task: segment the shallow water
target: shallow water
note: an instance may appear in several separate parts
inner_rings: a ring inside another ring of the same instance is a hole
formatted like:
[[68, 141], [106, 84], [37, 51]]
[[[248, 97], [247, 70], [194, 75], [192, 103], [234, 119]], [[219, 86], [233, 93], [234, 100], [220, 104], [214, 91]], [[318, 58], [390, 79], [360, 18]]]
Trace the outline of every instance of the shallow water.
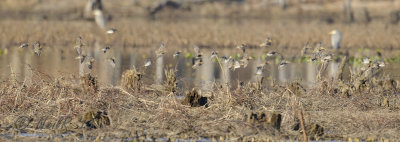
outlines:
[[[285, 83], [293, 81], [297, 81], [310, 88], [316, 81], [321, 63], [302, 61], [297, 57], [293, 57], [292, 62], [283, 67], [279, 67], [279, 62], [273, 57], [266, 57], [262, 54], [256, 53], [256, 49], [247, 51], [254, 59], [250, 60], [247, 67], [242, 66], [236, 69], [228, 69], [227, 65], [221, 57], [238, 56], [233, 51], [219, 52], [219, 60], [211, 57], [212, 50], [200, 48], [203, 55], [203, 64], [197, 69], [193, 69], [193, 50], [189, 49], [176, 58], [172, 57], [174, 52], [168, 52], [160, 57], [156, 57], [154, 50], [143, 48], [119, 49], [114, 47], [110, 52], [104, 53], [99, 49], [92, 48], [85, 51], [89, 57], [93, 57], [96, 61], [94, 64], [92, 71], [89, 70], [86, 61], [81, 65], [76, 58], [76, 53], [70, 50], [50, 49], [45, 50], [40, 57], [32, 53], [31, 49], [9, 48], [6, 54], [0, 55], [0, 76], [1, 80], [8, 79], [13, 72], [19, 80], [31, 81], [34, 76], [38, 74], [45, 78], [50, 77], [60, 77], [79, 76], [80, 72], [86, 73], [91, 72], [98, 77], [101, 84], [106, 85], [119, 85], [121, 76], [124, 71], [136, 67], [139, 71], [144, 72], [144, 82], [150, 84], [161, 84], [165, 81], [165, 77], [164, 73], [165, 69], [176, 69], [176, 73], [179, 87], [185, 89], [196, 87], [208, 90], [213, 83], [227, 83], [234, 87], [237, 86], [238, 81], [249, 82], [256, 81], [265, 76], [266, 84], [277, 83]], [[323, 77], [328, 78], [334, 78], [338, 69], [339, 62], [331, 61], [326, 69], [323, 73]], [[384, 67], [382, 73], [396, 79], [400, 77], [395, 73], [400, 67], [399, 63], [393, 63]], [[256, 75], [256, 67], [267, 60], [269, 64], [265, 66], [263, 75]], [[144, 63], [149, 57], [153, 63], [148, 67], [144, 67]], [[115, 68], [108, 59], [112, 57], [115, 57]], [[349, 65], [348, 67], [354, 69], [358, 66]], [[350, 73], [345, 71], [346, 74]]]
[[[119, 85], [122, 73], [127, 69], [131, 69], [135, 66], [139, 71], [144, 73], [144, 80], [146, 84], [162, 84], [165, 80], [164, 69], [176, 69], [176, 72], [179, 88], [186, 90], [195, 87], [207, 90], [215, 83], [228, 84], [235, 88], [240, 81], [247, 82], [253, 82], [259, 80], [264, 76], [267, 86], [271, 86], [272, 83], [285, 83], [293, 81], [297, 81], [307, 87], [313, 86], [316, 81], [321, 63], [307, 62], [301, 60], [297, 53], [300, 52], [301, 47], [295, 50], [288, 50], [289, 47], [285, 45], [274, 46], [267, 49], [254, 48], [246, 50], [247, 54], [253, 57], [249, 62], [248, 66], [235, 69], [227, 69], [227, 65], [222, 60], [211, 59], [211, 52], [214, 50], [218, 51], [219, 59], [223, 56], [237, 58], [242, 54], [240, 50], [233, 47], [220, 47], [221, 45], [211, 45], [199, 46], [203, 55], [203, 64], [197, 69], [192, 69], [194, 53], [192, 44], [184, 45], [166, 45], [167, 53], [161, 57], [157, 57], [155, 52], [158, 48], [159, 43], [153, 43], [163, 38], [171, 40], [186, 34], [179, 33], [171, 34], [178, 37], [169, 37], [168, 34], [172, 30], [178, 31], [176, 24], [184, 27], [184, 29], [199, 28], [198, 24], [210, 25], [204, 30], [220, 30], [239, 29], [234, 32], [239, 33], [243, 31], [250, 30], [249, 37], [242, 37], [246, 40], [251, 41], [250, 35], [259, 34], [264, 34], [254, 27], [259, 27], [267, 29], [271, 26], [281, 29], [289, 28], [293, 29], [294, 22], [283, 21], [275, 23], [269, 23], [263, 20], [237, 20], [239, 21], [203, 19], [197, 21], [192, 19], [187, 20], [183, 19], [179, 23], [168, 21], [150, 21], [136, 19], [132, 21], [123, 20], [119, 21], [114, 21], [115, 24], [122, 23], [122, 27], [126, 27], [126, 25], [132, 25], [136, 22], [150, 26], [145, 28], [155, 29], [155, 33], [164, 34], [165, 35], [150, 36], [154, 33], [145, 33], [144, 37], [152, 37], [153, 46], [140, 47], [139, 45], [125, 45], [125, 41], [110, 44], [112, 48], [106, 54], [101, 50], [104, 46], [102, 41], [86, 42], [83, 52], [96, 60], [91, 72], [87, 66], [88, 57], [82, 65], [76, 58], [77, 54], [73, 48], [74, 41], [67, 39], [53, 37], [55, 39], [64, 41], [59, 45], [45, 45], [42, 53], [40, 57], [35, 55], [31, 46], [23, 49], [12, 43], [8, 43], [4, 44], [0, 55], [0, 80], [5, 80], [15, 75], [20, 81], [24, 81], [28, 84], [39, 77], [42, 78], [52, 79], [60, 77], [69, 77], [73, 76], [76, 78], [83, 73], [91, 73], [98, 77], [100, 84], [105, 85]], [[381, 74], [390, 76], [390, 78], [399, 79], [400, 77], [396, 72], [400, 67], [400, 63], [387, 63]], [[286, 66], [281, 68], [275, 57], [266, 57], [265, 54], [273, 50], [278, 51], [285, 55], [287, 60], [292, 61]], [[331, 61], [326, 69], [323, 73], [323, 77], [327, 78], [331, 78], [335, 77], [339, 63]], [[366, 50], [366, 54], [359, 52], [360, 48], [350, 48], [350, 56], [364, 57], [368, 55], [373, 57], [376, 49]], [[227, 36], [229, 32], [221, 31], [202, 36], [208, 38], [196, 38], [199, 39], [210, 40], [202, 42], [222, 42], [217, 39], [211, 39], [215, 36]], [[256, 75], [257, 66], [266, 61], [270, 63], [266, 65], [262, 75]], [[296, 32], [308, 31], [309, 25], [300, 22]], [[290, 30], [279, 33], [274, 33], [279, 36], [290, 36]], [[383, 50], [384, 54], [393, 57], [397, 52]], [[144, 63], [149, 57], [152, 61], [152, 65], [148, 67], [144, 67]], [[178, 50], [182, 51], [180, 57], [174, 59], [173, 55]], [[115, 58], [115, 67], [111, 64], [109, 58]], [[348, 65], [353, 70], [357, 70], [360, 66]], [[360, 27], [350, 25], [345, 27], [349, 29]], [[172, 28], [159, 28], [160, 25], [168, 26]], [[244, 35], [236, 35], [231, 38], [240, 38]], [[57, 24], [66, 24], [55, 22], [53, 23], [49, 22], [48, 25]], [[300, 41], [296, 40], [297, 43], [304, 43], [308, 41]], [[184, 37], [187, 41], [192, 37]], [[194, 32], [186, 35], [196, 35]], [[344, 72], [348, 77], [349, 71]], [[314, 30], [310, 36], [316, 34]], [[45, 23], [36, 26], [42, 26], [47, 24]], [[333, 25], [324, 25], [329, 28]], [[27, 40], [20, 38], [21, 42]], [[380, 23], [375, 26], [380, 28]], [[370, 38], [368, 34], [364, 37]], [[252, 27], [254, 28], [242, 28], [244, 27]], [[230, 40], [227, 45], [231, 45]], [[60, 32], [56, 30], [51, 32]], [[12, 32], [12, 30], [4, 32]], [[84, 25], [88, 23], [81, 23]]]

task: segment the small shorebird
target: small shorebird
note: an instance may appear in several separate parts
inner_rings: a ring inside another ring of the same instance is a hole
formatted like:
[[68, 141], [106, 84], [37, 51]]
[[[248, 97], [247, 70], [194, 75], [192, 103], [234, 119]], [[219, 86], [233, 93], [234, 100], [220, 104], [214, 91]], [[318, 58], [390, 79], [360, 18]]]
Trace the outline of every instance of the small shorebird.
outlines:
[[181, 52], [182, 51], [178, 51], [173, 54], [173, 58], [178, 58], [180, 56]]
[[202, 54], [200, 51], [199, 47], [198, 46], [194, 46], [194, 48], [195, 56], [193, 60], [193, 64], [192, 68], [194, 69], [198, 69], [203, 63]]
[[264, 66], [267, 64], [262, 64], [256, 67], [257, 71], [256, 69], [256, 75], [262, 75], [264, 72]]
[[193, 49], [194, 49], [195, 55], [195, 57], [202, 57], [202, 54], [199, 47], [195, 45]]
[[266, 54], [266, 55], [270, 57], [273, 56], [281, 54], [280, 53], [273, 51], [271, 51]]
[[146, 67], [149, 67], [152, 63], [150, 58], [147, 58], [144, 63], [145, 68]]
[[108, 34], [114, 34], [117, 30], [113, 28], [111, 28], [105, 32]]
[[221, 58], [224, 62], [226, 65], [229, 61], [229, 60], [226, 56], [222, 56]]
[[110, 51], [110, 47], [111, 46], [107, 45], [105, 47], [101, 49], [105, 54], [109, 49]]
[[40, 42], [35, 41], [34, 46], [33, 44], [34, 52], [37, 56], [40, 56], [42, 49], [41, 44], [40, 46]]
[[82, 54], [80, 55], [74, 59], [80, 60], [81, 65], [85, 60], [86, 58], [86, 55]]
[[311, 49], [310, 44], [310, 43], [308, 40], [305, 45], [301, 51], [301, 56], [303, 57], [309, 53], [308, 51]]
[[284, 67], [288, 64], [291, 63], [285, 60], [282, 60], [280, 64], [279, 63], [279, 68], [283, 68]]
[[21, 48], [26, 48], [30, 45], [27, 43], [23, 43], [18, 47]]
[[272, 41], [270, 37], [267, 37], [264, 42], [259, 45], [261, 47], [267, 47], [272, 46]]
[[261, 64], [257, 66], [256, 74], [258, 75], [262, 75], [264, 71], [265, 66], [269, 64], [267, 61], [266, 62]]
[[218, 51], [217, 53], [214, 49], [211, 54], [211, 58], [214, 59], [212, 58], [217, 58], [218, 56]]
[[97, 61], [92, 57], [90, 57], [90, 59], [88, 63], [87, 62], [88, 66], [88, 69], [91, 70], [92, 70], [94, 62]]
[[313, 62], [317, 60], [317, 58], [318, 57], [314, 56], [308, 60], [310, 61], [308, 62]]
[[115, 68], [116, 64], [115, 65], [116, 62], [114, 57], [112, 57], [108, 59], [109, 62], [112, 67]]
[[247, 46], [246, 44], [242, 44], [236, 47], [236, 48], [240, 49], [243, 53], [245, 53]]
[[76, 43], [74, 47], [74, 48], [77, 52], [78, 55], [81, 55], [82, 53], [82, 47], [84, 46], [82, 42], [82, 37], [80, 36], [78, 36], [77, 40], [76, 38]]
[[332, 59], [332, 55], [330, 54], [325, 55], [322, 59], [322, 62], [330, 62]]
[[194, 63], [192, 67], [194, 69], [198, 69], [203, 63], [203, 62], [202, 58], [195, 58], [194, 61]]
[[377, 62], [379, 67], [385, 67], [385, 62], [383, 61], [379, 61]]
[[239, 61], [237, 60], [235, 60], [234, 63], [234, 69], [237, 69], [241, 67], [241, 65]]
[[334, 30], [329, 33], [331, 36], [331, 43], [332, 47], [334, 50], [338, 50], [340, 47], [341, 42], [342, 38], [342, 36], [341, 32], [338, 31], [338, 30]]
[[367, 57], [366, 57], [362, 59], [362, 63], [365, 65], [367, 65], [371, 63], [371, 60]]
[[244, 54], [243, 58], [240, 60], [240, 62], [244, 69], [245, 68], [247, 67], [250, 60], [252, 60], [252, 57], [247, 54]]
[[165, 54], [166, 52], [166, 48], [164, 43], [162, 41], [159, 48], [159, 49], [155, 51], [155, 52], [157, 56], [158, 57], [159, 57]]

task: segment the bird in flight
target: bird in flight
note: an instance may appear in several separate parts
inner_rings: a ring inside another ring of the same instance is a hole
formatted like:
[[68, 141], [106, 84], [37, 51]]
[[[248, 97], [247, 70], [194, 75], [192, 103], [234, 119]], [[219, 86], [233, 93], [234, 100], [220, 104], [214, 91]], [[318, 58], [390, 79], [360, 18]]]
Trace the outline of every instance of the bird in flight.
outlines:
[[27, 43], [23, 43], [18, 47], [21, 48], [26, 48], [30, 45]]
[[110, 46], [108, 45], [107, 45], [103, 48], [102, 49], [102, 50], [105, 54], [109, 49], [110, 51]]
[[272, 41], [270, 37], [267, 37], [264, 42], [259, 45], [261, 47], [268, 47], [272, 46]]
[[34, 46], [33, 44], [34, 49], [34, 53], [38, 56], [40, 56], [42, 49], [41, 44], [40, 46], [40, 42], [35, 41]]
[[113, 28], [111, 28], [105, 32], [108, 34], [114, 34], [117, 30]]

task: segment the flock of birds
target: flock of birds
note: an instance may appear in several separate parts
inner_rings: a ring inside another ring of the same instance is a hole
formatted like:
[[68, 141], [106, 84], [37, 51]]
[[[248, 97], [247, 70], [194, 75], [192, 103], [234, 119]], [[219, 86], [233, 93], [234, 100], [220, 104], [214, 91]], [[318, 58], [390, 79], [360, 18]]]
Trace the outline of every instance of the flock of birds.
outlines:
[[[235, 48], [240, 49], [241, 53], [238, 59], [235, 59], [231, 56], [218, 56], [218, 52], [214, 50], [211, 53], [211, 59], [217, 59], [218, 63], [220, 61], [226, 65], [229, 69], [234, 70], [242, 67], [246, 68], [249, 62], [253, 57], [248, 55], [245, 50], [249, 47], [245, 44], [241, 44]], [[82, 64], [86, 62], [88, 69], [92, 70], [95, 61], [94, 57], [89, 57], [83, 52], [82, 48], [85, 46], [82, 41], [82, 37], [80, 35], [76, 40], [74, 48], [78, 56], [75, 58]], [[325, 62], [329, 62], [332, 58], [332, 54], [324, 54], [327, 52], [323, 52], [325, 49], [320, 42], [314, 49], [311, 60], [311, 61], [315, 61], [319, 59]], [[194, 47], [193, 69], [198, 69], [203, 63], [203, 54], [198, 46]], [[332, 36], [332, 46], [334, 50], [339, 49], [342, 36], [340, 32], [335, 30], [330, 33]], [[280, 59], [279, 67], [282, 68], [290, 63], [279, 53], [275, 51], [270, 51], [265, 55], [269, 57], [275, 56]], [[162, 57], [166, 52], [166, 45], [162, 42], [160, 46], [155, 52], [157, 58]], [[33, 52], [39, 57], [43, 49], [39, 42], [35, 41], [33, 45]], [[256, 74], [259, 75], [263, 74], [263, 71], [266, 65], [270, 64], [266, 61], [266, 62], [261, 64], [257, 66]], [[272, 46], [272, 40], [269, 36], [267, 39], [258, 46], [263, 47], [268, 47]], [[152, 63], [152, 58], [147, 58], [144, 63], [144, 67], [149, 67]], [[303, 50], [301, 54], [306, 54], [312, 48], [308, 43]], [[116, 59], [113, 57], [107, 59], [110, 63], [112, 67], [115, 67]], [[113, 28], [106, 30], [106, 34], [113, 34], [117, 32], [117, 30]], [[100, 50], [105, 54], [112, 48], [108, 45]], [[173, 54], [173, 58], [178, 58], [182, 52], [181, 51], [177, 51]], [[27, 43], [22, 43], [19, 48], [26, 48], [30, 45]]]
[[[248, 47], [245, 43], [240, 45], [235, 48], [240, 49], [241, 53], [236, 59], [231, 56], [219, 56], [217, 51], [213, 50], [210, 57], [212, 59], [216, 59], [220, 64], [220, 66], [222, 62], [228, 69], [233, 70], [243, 67], [246, 68], [249, 62], [253, 57], [248, 55], [246, 51]], [[309, 61], [320, 61], [326, 63], [332, 60], [332, 54], [326, 51], [321, 42], [320, 41], [314, 49], [308, 42], [301, 52], [303, 56], [308, 56], [310, 57]], [[83, 52], [82, 48], [85, 46], [82, 41], [82, 37], [80, 35], [76, 40], [74, 48], [78, 56], [76, 58], [80, 64], [86, 64], [88, 69], [91, 71], [95, 62], [95, 58], [91, 56], [89, 57]], [[203, 65], [203, 54], [198, 46], [194, 46], [194, 56], [192, 59], [192, 68], [197, 69]], [[332, 30], [334, 31], [330, 32], [331, 36], [332, 47], [335, 51], [339, 49], [342, 38], [342, 34], [337, 30]], [[275, 57], [279, 59], [279, 68], [282, 68], [291, 63], [285, 59], [282, 54], [275, 51], [271, 51], [265, 54], [268, 57]], [[155, 52], [157, 58], [163, 57], [166, 52], [166, 45], [163, 43], [161, 43], [159, 48]], [[35, 55], [40, 56], [43, 48], [39, 42], [35, 41], [33, 44], [33, 50]], [[270, 64], [267, 60], [256, 67], [256, 75], [262, 75], [266, 65]], [[258, 46], [263, 47], [268, 47], [272, 46], [272, 39], [268, 37]], [[146, 58], [143, 66], [146, 68], [152, 65], [152, 58]], [[116, 63], [116, 59], [113, 57], [109, 58], [106, 59], [114, 69]], [[108, 45], [104, 45], [106, 46], [100, 50], [105, 54], [112, 48]], [[367, 65], [373, 62], [368, 58], [363, 58], [362, 63]], [[180, 51], [176, 51], [172, 56], [176, 59], [183, 53]], [[106, 31], [107, 34], [113, 34], [117, 32], [117, 30], [113, 28]], [[19, 48], [28, 48], [30, 44], [26, 43], [22, 43]], [[381, 67], [385, 66], [384, 62], [378, 62], [377, 66]]]

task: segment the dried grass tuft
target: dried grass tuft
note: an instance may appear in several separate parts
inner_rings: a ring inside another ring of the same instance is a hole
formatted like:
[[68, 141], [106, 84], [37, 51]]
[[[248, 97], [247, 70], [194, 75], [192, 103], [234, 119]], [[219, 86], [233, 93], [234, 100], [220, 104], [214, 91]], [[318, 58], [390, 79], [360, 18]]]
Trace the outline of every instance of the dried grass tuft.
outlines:
[[95, 129], [100, 128], [104, 128], [102, 127], [109, 126], [111, 123], [110, 118], [108, 117], [106, 112], [97, 111], [99, 112], [92, 111], [88, 111], [90, 112], [85, 113], [82, 118], [81, 121], [82, 122], [85, 124], [87, 128]]
[[88, 92], [92, 92], [94, 93], [98, 91], [98, 89], [99, 85], [98, 87], [97, 77], [93, 76], [89, 73], [85, 74], [85, 75], [81, 77], [81, 87], [82, 87], [84, 91]]
[[175, 75], [175, 73], [176, 71], [172, 69], [168, 69], [170, 70], [165, 70], [166, 81], [164, 85], [166, 91], [175, 93], [177, 89], [176, 73]]
[[126, 70], [123, 74], [121, 78], [121, 84], [124, 88], [128, 90], [139, 91], [141, 90], [143, 83], [143, 79], [142, 81], [143, 76], [144, 75], [140, 72], [135, 69], [137, 68], [134, 68], [130, 70]]

